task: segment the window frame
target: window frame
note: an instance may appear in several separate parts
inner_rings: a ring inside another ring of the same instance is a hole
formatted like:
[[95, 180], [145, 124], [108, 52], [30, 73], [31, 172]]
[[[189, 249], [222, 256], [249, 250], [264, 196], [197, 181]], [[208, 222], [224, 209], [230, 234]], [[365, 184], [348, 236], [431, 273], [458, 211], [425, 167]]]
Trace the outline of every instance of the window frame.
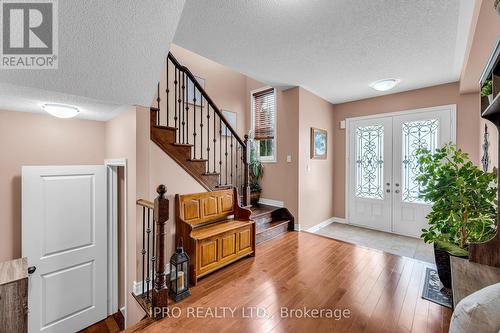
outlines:
[[266, 86], [250, 91], [251, 107], [251, 130], [255, 132], [255, 100], [254, 95], [260, 92], [271, 89], [273, 90], [274, 98], [274, 110], [275, 114], [274, 131], [275, 135], [273, 139], [273, 152], [274, 152], [273, 156], [266, 156], [264, 157], [260, 156], [260, 145], [256, 145], [257, 147], [257, 152], [261, 163], [277, 163], [277, 141], [278, 133], [277, 135], [278, 123], [278, 118], [277, 95], [277, 89], [269, 86]]

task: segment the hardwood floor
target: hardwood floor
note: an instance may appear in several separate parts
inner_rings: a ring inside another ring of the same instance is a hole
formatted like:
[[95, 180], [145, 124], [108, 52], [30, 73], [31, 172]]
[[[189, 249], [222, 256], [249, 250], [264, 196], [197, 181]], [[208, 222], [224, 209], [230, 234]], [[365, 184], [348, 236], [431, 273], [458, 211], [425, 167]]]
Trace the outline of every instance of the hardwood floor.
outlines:
[[85, 329], [78, 332], [79, 333], [116, 333], [122, 331], [124, 327], [124, 320], [123, 316], [120, 311], [116, 313], [109, 316], [105, 319]]
[[[171, 331], [186, 332], [395, 332], [448, 332], [451, 310], [422, 299], [421, 294], [426, 263], [403, 257], [364, 248], [308, 233], [290, 232], [257, 246], [257, 257], [244, 259], [201, 280], [192, 290], [192, 296], [176, 304], [168, 303], [172, 316], [156, 322], [140, 331], [150, 333]], [[350, 317], [338, 320], [331, 318], [281, 318], [281, 307], [292, 309], [349, 309]], [[250, 316], [251, 306], [265, 311], [266, 317]], [[226, 318], [213, 318], [214, 314], [221, 315], [224, 307], [234, 309], [234, 317], [228, 309]], [[193, 318], [198, 310], [204, 318]]]

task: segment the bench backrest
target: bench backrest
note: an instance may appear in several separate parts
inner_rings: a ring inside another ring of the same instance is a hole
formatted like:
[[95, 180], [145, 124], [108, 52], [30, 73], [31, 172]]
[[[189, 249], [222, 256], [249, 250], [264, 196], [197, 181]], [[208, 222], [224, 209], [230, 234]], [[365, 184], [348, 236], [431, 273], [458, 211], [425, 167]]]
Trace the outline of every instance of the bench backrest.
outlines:
[[234, 214], [234, 205], [235, 201], [233, 189], [182, 195], [176, 195], [177, 214], [183, 221], [194, 226], [207, 223], [226, 219], [229, 216]]

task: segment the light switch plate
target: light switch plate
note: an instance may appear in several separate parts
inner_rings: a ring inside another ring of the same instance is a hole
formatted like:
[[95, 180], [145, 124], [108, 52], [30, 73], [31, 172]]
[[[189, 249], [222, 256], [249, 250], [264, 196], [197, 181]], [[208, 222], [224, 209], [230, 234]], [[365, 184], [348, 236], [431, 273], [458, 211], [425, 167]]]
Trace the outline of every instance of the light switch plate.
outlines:
[[341, 129], [345, 129], [346, 127], [346, 122], [347, 121], [344, 120], [340, 121], [340, 127]]
[[286, 159], [287, 163], [291, 163], [292, 161], [292, 156], [291, 155], [287, 155]]

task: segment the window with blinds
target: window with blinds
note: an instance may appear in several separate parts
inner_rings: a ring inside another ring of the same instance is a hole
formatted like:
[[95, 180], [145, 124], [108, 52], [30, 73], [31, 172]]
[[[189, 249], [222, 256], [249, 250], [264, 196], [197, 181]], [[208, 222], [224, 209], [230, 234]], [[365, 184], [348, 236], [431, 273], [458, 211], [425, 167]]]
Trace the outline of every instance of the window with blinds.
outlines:
[[258, 143], [259, 155], [262, 161], [270, 161], [275, 160], [275, 147], [276, 125], [276, 115], [275, 92], [273, 88], [269, 88], [255, 93], [252, 95], [253, 101], [253, 110], [254, 138]]

